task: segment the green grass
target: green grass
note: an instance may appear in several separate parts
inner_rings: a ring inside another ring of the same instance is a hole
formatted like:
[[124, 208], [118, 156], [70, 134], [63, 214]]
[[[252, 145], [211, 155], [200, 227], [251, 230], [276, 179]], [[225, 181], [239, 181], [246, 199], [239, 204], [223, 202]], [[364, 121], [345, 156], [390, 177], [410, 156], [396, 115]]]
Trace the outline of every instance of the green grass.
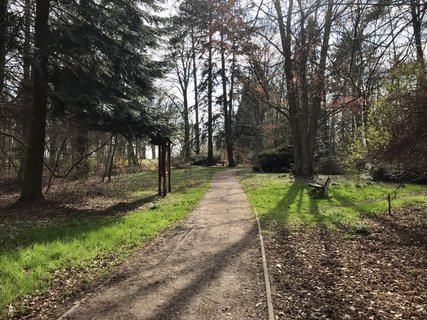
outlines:
[[[332, 227], [344, 224], [351, 225], [359, 223], [362, 216], [368, 214], [379, 212], [387, 211], [387, 204], [386, 195], [396, 190], [396, 185], [387, 183], [365, 183], [343, 177], [332, 178], [332, 183], [329, 189], [329, 197], [323, 199], [310, 196], [310, 189], [307, 182], [295, 181], [288, 175], [244, 173], [240, 178], [247, 192], [251, 205], [257, 210], [263, 224], [275, 223], [280, 225], [309, 226], [320, 224]], [[409, 184], [398, 190], [397, 198], [392, 200], [392, 207], [396, 208], [411, 203], [416, 203], [427, 206], [427, 186]]]
[[[25, 221], [17, 219], [15, 229], [13, 220], [0, 224], [0, 314], [5, 312], [6, 306], [23, 296], [47, 289], [52, 281], [55, 270], [70, 268], [84, 268], [91, 265], [94, 259], [112, 254], [118, 255], [122, 259], [130, 254], [133, 249], [140, 247], [147, 241], [186, 216], [203, 195], [209, 186], [212, 174], [219, 170], [215, 168], [195, 168], [190, 170], [178, 170], [173, 172], [174, 192], [163, 199], [157, 199], [126, 215], [112, 215], [108, 216], [92, 215], [78, 215], [70, 218], [64, 217], [56, 219], [51, 217], [43, 219], [43, 223], [25, 225]], [[156, 173], [128, 175], [116, 179], [124, 179], [116, 184], [121, 186], [120, 190], [105, 191], [137, 201], [139, 197], [156, 194]], [[142, 187], [146, 189], [136, 191]]]

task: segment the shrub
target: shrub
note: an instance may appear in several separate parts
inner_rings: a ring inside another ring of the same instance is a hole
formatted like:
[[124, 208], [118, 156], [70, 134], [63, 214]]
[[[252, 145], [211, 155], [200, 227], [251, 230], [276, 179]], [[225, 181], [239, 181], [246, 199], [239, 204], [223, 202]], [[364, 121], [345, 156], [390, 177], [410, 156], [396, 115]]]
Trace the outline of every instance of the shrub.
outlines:
[[339, 161], [334, 157], [328, 156], [330, 157], [326, 157], [322, 158], [317, 162], [316, 167], [316, 172], [320, 174], [329, 175], [336, 175], [343, 174], [344, 170], [341, 165]]
[[[193, 155], [191, 158], [190, 164], [193, 165], [203, 166], [207, 166], [208, 164], [207, 158], [208, 158], [207, 154], [200, 154], [198, 155]], [[219, 161], [221, 157], [221, 155], [219, 154], [214, 154], [213, 159], [214, 157], [214, 163], [211, 165], [217, 164]]]
[[[292, 146], [286, 145], [273, 149], [267, 150], [259, 153], [258, 156], [259, 162], [264, 172], [290, 172], [292, 168], [293, 164], [293, 150]], [[260, 171], [258, 164], [253, 167], [254, 171]]]
[[371, 168], [370, 172], [371, 176], [374, 181], [380, 181], [387, 182], [396, 181], [396, 179], [390, 169], [382, 166], [378, 167], [375, 167]]
[[370, 173], [371, 176], [374, 181], [391, 182], [413, 182], [423, 184], [427, 184], [427, 172], [424, 170], [420, 170], [414, 169], [405, 171], [396, 169], [390, 166], [379, 165], [381, 166], [375, 166], [371, 168]]

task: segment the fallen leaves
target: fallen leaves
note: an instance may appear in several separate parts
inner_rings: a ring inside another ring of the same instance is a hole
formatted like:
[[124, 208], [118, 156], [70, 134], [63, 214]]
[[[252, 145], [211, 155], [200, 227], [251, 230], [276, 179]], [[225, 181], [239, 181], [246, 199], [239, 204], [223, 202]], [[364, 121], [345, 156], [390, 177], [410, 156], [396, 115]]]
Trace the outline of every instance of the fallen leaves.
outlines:
[[297, 232], [293, 232], [277, 226], [265, 237], [269, 262], [274, 304], [277, 319], [427, 319], [427, 312], [424, 306], [427, 299], [427, 243], [426, 212], [417, 206], [403, 208], [392, 217], [385, 215], [370, 215], [362, 222], [371, 230], [368, 235], [353, 233], [349, 227], [333, 231], [320, 226]]
[[121, 263], [120, 258], [114, 254], [100, 256], [90, 262], [92, 263], [83, 266], [78, 266], [73, 268], [61, 269], [53, 271], [54, 277], [48, 289], [42, 293], [37, 290], [33, 295], [29, 295], [9, 306], [7, 317], [9, 319], [36, 319], [40, 320], [56, 318], [59, 309], [63, 311], [65, 306], [70, 306], [84, 293], [91, 288], [96, 287], [96, 283], [102, 281], [104, 275], [107, 271]]

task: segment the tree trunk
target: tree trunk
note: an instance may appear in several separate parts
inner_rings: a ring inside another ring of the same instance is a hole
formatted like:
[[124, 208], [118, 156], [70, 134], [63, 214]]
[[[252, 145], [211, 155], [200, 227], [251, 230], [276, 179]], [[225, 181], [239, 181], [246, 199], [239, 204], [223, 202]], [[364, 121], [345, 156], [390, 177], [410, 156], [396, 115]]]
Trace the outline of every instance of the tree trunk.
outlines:
[[189, 109], [187, 93], [187, 87], [187, 83], [183, 91], [183, 107], [184, 129], [184, 140], [183, 153], [183, 157], [186, 161], [190, 160], [191, 154], [190, 132], [189, 113]]
[[[295, 61], [292, 56], [292, 45], [291, 40], [292, 32], [293, 0], [289, 0], [288, 12], [286, 25], [284, 20], [280, 0], [275, 0], [274, 3], [278, 19], [281, 41], [285, 63], [285, 71], [289, 110], [289, 115], [291, 126], [291, 137], [294, 150], [294, 175], [304, 177], [311, 177], [314, 173], [313, 165], [315, 141], [317, 132], [322, 99], [325, 87], [325, 72], [327, 55], [332, 22], [332, 12], [334, 1], [329, 0], [325, 20], [323, 37], [318, 65], [316, 72], [317, 78], [314, 84], [313, 97], [310, 105], [306, 73], [308, 56], [307, 49], [305, 23], [305, 14], [300, 3], [301, 24], [300, 27], [301, 53], [297, 77], [295, 77], [294, 65]], [[301, 83], [301, 97], [299, 95], [295, 79]]]
[[183, 98], [183, 105], [182, 116], [184, 123], [184, 140], [182, 150], [182, 155], [184, 160], [188, 161], [191, 155], [190, 126], [190, 112], [188, 98], [188, 90], [190, 81], [191, 73], [191, 58], [185, 50], [181, 47], [178, 55], [179, 61], [176, 65], [176, 73], [178, 80], [179, 85]]
[[213, 56], [212, 39], [212, 33], [211, 26], [209, 26], [208, 53], [208, 97], [207, 95], [208, 101], [208, 125], [207, 123], [208, 131], [208, 156], [207, 161], [208, 165], [214, 165], [213, 150], [213, 120], [212, 109], [213, 87], [213, 67], [212, 60]]
[[49, 55], [48, 50], [49, 28], [48, 23], [50, 7], [50, 0], [36, 0], [36, 10], [34, 32], [35, 30], [35, 39], [34, 43], [35, 49], [35, 54], [33, 70], [33, 86], [34, 90], [33, 97], [33, 108], [30, 131], [29, 145], [27, 159], [25, 163], [23, 188], [21, 194], [20, 201], [34, 201], [43, 199], [42, 186], [43, 164], [43, 159], [45, 144], [47, 103], [48, 83], [48, 63]]
[[151, 145], [151, 159], [154, 159], [152, 160], [156, 159], [156, 147], [155, 145]]
[[[87, 128], [76, 123], [74, 130], [74, 141], [73, 146], [74, 148], [73, 153], [74, 157], [73, 162], [74, 163], [85, 157], [89, 149], [89, 136], [88, 138], [89, 133]], [[90, 169], [90, 165], [88, 159], [85, 159], [79, 163], [76, 167], [75, 176], [76, 179], [86, 179], [89, 177]]]
[[135, 152], [135, 147], [134, 142], [132, 138], [129, 138], [127, 141], [127, 148], [128, 166], [134, 166], [138, 165], [138, 158]]
[[[22, 123], [21, 134], [22, 140], [28, 144], [29, 138], [29, 130], [31, 118], [30, 118], [32, 107], [32, 97], [31, 66], [32, 57], [31, 56], [31, 45], [32, 41], [31, 28], [31, 0], [25, 0], [24, 17], [24, 34], [23, 57], [23, 75], [22, 86], [23, 96], [22, 111], [21, 115], [22, 119]], [[27, 157], [27, 150], [24, 146], [20, 145], [19, 158], [19, 170], [18, 177], [22, 178], [24, 173], [25, 161]]]
[[7, 27], [8, 21], [7, 17], [8, 15], [7, 10], [8, 4], [8, 0], [0, 0], [0, 98], [3, 103], [3, 92], [5, 81], [5, 71], [6, 53], [7, 49], [6, 45], [7, 41]]
[[139, 154], [139, 158], [145, 160], [146, 158], [146, 146], [145, 142], [141, 142], [140, 147]]
[[422, 43], [421, 38], [421, 27], [420, 10], [420, 6], [421, 6], [418, 0], [411, 0], [411, 7], [412, 23], [414, 34], [415, 43], [417, 55], [417, 61], [422, 65], [423, 71], [423, 75], [425, 71], [424, 69], [425, 65]]
[[199, 114], [198, 89], [197, 77], [196, 56], [195, 40], [194, 35], [194, 28], [191, 29], [192, 52], [193, 71], [194, 89], [194, 95], [195, 103], [194, 107], [195, 111], [195, 123], [194, 127], [195, 135], [194, 139], [195, 143], [195, 152], [198, 156], [200, 153], [200, 135]]
[[225, 47], [224, 40], [224, 36], [222, 31], [221, 34], [221, 75], [222, 79], [223, 99], [224, 126], [225, 132], [225, 141], [227, 153], [228, 163], [228, 167], [235, 167], [236, 165], [233, 154], [233, 146], [231, 134], [232, 134], [231, 129], [231, 110], [229, 110], [229, 106], [227, 96], [228, 95], [226, 83], [227, 80], [226, 75]]
[[107, 179], [108, 183], [111, 182], [111, 178], [113, 170], [114, 164], [114, 159], [116, 151], [116, 150], [118, 143], [118, 137], [116, 136], [111, 140], [114, 140], [113, 148], [111, 153], [111, 157], [109, 163]]
[[[292, 14], [288, 14], [286, 24], [285, 23], [282, 11], [280, 0], [275, 0], [274, 3], [278, 19], [279, 30], [285, 63], [285, 70], [287, 93], [287, 97], [289, 109], [289, 113], [291, 128], [291, 140], [294, 151], [294, 173], [297, 175], [302, 175], [302, 146], [300, 125], [299, 106], [297, 95], [297, 90], [294, 81], [294, 75], [292, 57], [291, 31], [292, 23]], [[290, 0], [288, 6], [288, 13], [293, 13], [293, 0]]]

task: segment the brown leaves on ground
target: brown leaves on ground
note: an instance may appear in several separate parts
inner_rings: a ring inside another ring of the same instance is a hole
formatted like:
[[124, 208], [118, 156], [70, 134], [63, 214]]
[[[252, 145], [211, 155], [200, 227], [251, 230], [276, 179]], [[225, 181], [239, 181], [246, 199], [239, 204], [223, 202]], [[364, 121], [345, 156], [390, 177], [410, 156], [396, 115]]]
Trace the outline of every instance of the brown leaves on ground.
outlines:
[[56, 270], [49, 289], [42, 293], [38, 291], [21, 299], [9, 307], [9, 315], [8, 319], [12, 320], [35, 319], [40, 320], [55, 319], [66, 310], [71, 307], [73, 303], [99, 286], [108, 276], [108, 271], [121, 264], [121, 260], [114, 254], [100, 256], [93, 260], [89, 266], [71, 268]]
[[367, 216], [363, 221], [363, 229], [353, 228], [344, 228], [340, 230], [329, 230], [321, 226], [315, 228], [296, 231], [290, 231], [284, 228], [274, 228], [266, 237], [267, 254], [273, 291], [273, 297], [276, 315], [281, 319], [427, 319], [427, 214], [421, 207], [411, 206], [398, 210], [393, 217], [383, 214]]
[[[5, 182], [0, 182], [0, 247], [10, 246], [21, 233], [29, 229], [40, 229], [69, 223], [74, 219], [90, 220], [93, 216], [118, 215], [123, 215], [153, 200], [155, 196], [150, 180], [139, 176], [125, 175], [116, 177], [109, 183], [103, 183], [96, 179], [92, 179], [81, 181], [61, 181], [54, 185], [49, 193], [45, 194], [46, 200], [29, 205], [25, 204], [14, 204], [19, 197], [19, 185]], [[93, 260], [91, 265], [84, 268], [79, 267], [66, 269], [56, 270], [51, 285], [45, 292], [36, 292], [21, 299], [10, 306], [8, 319], [51, 319], [71, 306], [73, 302], [84, 293], [96, 287], [99, 282], [103, 280], [106, 272], [119, 264], [124, 259], [119, 259], [116, 255], [112, 254], [99, 257]]]
[[[93, 178], [81, 181], [77, 180], [59, 180], [54, 184], [49, 192], [45, 194], [45, 200], [30, 204], [15, 203], [19, 197], [19, 185], [15, 183], [0, 182], [0, 233], [12, 238], [23, 230], [30, 228], [41, 228], [68, 222], [73, 218], [90, 218], [97, 215], [101, 216], [123, 214], [136, 209], [155, 198], [156, 191], [152, 182], [156, 179], [145, 179], [140, 175], [124, 175], [115, 177], [110, 183], [104, 183], [97, 179]], [[2, 236], [0, 235], [0, 246]]]

